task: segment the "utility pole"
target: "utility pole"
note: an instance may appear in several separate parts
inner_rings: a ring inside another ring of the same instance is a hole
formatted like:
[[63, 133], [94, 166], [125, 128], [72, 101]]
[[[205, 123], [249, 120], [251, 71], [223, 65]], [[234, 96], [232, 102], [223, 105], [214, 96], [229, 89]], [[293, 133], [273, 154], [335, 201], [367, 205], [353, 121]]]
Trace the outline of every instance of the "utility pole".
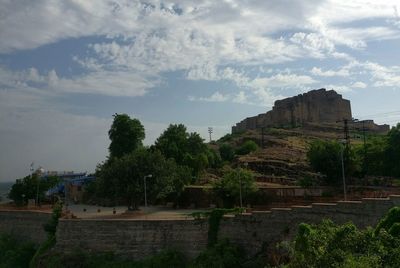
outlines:
[[212, 127], [208, 127], [209, 138], [210, 142], [210, 144], [212, 140], [211, 135], [213, 132], [213, 128]]
[[344, 138], [341, 143], [341, 165], [342, 169], [343, 185], [344, 196], [345, 202], [347, 199], [346, 191], [345, 172], [345, 163], [347, 166], [348, 156], [348, 150], [350, 146], [350, 141], [349, 128], [348, 123], [349, 119], [345, 118], [342, 120], [336, 122], [343, 122], [344, 126], [344, 130], [343, 128], [344, 134]]
[[362, 122], [363, 141], [364, 145], [363, 151], [364, 151], [363, 168], [363, 173], [365, 176], [366, 172], [366, 169], [367, 165], [366, 161], [367, 155], [366, 138], [365, 131], [366, 133], [365, 124], [365, 120], [360, 121]]
[[[367, 152], [366, 139], [366, 135], [365, 120], [360, 120], [356, 119], [353, 121], [358, 122], [360, 122], [362, 125], [363, 143], [363, 163], [362, 170], [365, 176], [366, 170], [366, 166]], [[355, 129], [359, 130], [361, 129], [357, 128]]]
[[148, 178], [152, 178], [152, 174], [150, 174], [145, 176], [144, 177], [144, 194], [145, 204], [145, 208], [147, 208], [147, 187], [146, 182], [147, 184], [146, 179]]
[[348, 126], [348, 119], [343, 119], [344, 125], [344, 138], [346, 141], [346, 145], [347, 147], [350, 143], [349, 129]]
[[264, 148], [264, 132], [265, 128], [263, 126], [261, 129], [261, 148]]
[[343, 187], [344, 196], [344, 200], [347, 201], [347, 193], [346, 189], [345, 174], [344, 162], [343, 158], [345, 157], [343, 157], [344, 151], [344, 146], [342, 143], [341, 148], [341, 161], [342, 171]]

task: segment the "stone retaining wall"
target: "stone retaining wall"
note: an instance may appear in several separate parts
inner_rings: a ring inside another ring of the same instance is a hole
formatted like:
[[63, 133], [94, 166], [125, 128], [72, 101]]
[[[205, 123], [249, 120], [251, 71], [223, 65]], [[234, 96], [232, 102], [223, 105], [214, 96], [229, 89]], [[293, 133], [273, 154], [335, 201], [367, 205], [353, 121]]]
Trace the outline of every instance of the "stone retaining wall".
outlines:
[[[183, 252], [190, 258], [197, 256], [207, 245], [208, 224], [206, 220], [150, 220], [106, 219], [61, 219], [56, 234], [57, 239], [56, 250], [69, 251], [79, 248], [84, 250], [101, 252], [112, 251], [117, 255], [138, 259], [151, 255], [167, 248], [176, 249]], [[273, 246], [276, 242], [292, 239], [296, 233], [299, 223], [317, 223], [325, 219], [330, 219], [339, 224], [351, 221], [360, 228], [375, 226], [385, 213], [392, 207], [400, 205], [400, 196], [390, 196], [389, 198], [377, 199], [364, 199], [360, 201], [353, 201], [333, 203], [315, 203], [310, 206], [296, 206], [289, 208], [275, 209], [224, 217], [220, 225], [219, 238], [227, 237], [233, 242], [242, 246], [250, 256], [256, 254], [265, 246]], [[48, 220], [49, 215], [33, 212], [14, 212], [0, 211], [0, 232], [11, 232], [28, 237], [37, 241], [43, 241], [46, 236], [41, 225]]]
[[20, 239], [29, 240], [39, 244], [45, 241], [47, 237], [47, 235], [43, 227], [44, 224], [47, 223], [51, 216], [51, 214], [49, 213], [34, 211], [5, 210], [0, 211], [0, 233], [12, 234], [14, 236]]
[[67, 251], [72, 250], [77, 247], [82, 249], [102, 252], [107, 251], [112, 251], [117, 255], [135, 259], [140, 259], [147, 256], [152, 255], [166, 248], [175, 249], [185, 253], [189, 258], [193, 258], [207, 246], [207, 240], [208, 224], [206, 221], [190, 220], [106, 220], [95, 219], [65, 220], [61, 219], [59, 223], [56, 236], [57, 240], [57, 250]]

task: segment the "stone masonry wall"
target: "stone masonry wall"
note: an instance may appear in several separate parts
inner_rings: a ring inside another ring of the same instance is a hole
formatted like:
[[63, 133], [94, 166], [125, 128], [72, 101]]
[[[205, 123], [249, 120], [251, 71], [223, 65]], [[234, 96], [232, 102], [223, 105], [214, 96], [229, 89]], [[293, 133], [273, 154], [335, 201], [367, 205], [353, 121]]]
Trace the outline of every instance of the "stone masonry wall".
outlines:
[[360, 228], [364, 228], [368, 226], [375, 226], [385, 213], [391, 208], [400, 204], [400, 196], [390, 196], [390, 198], [378, 199], [373, 199], [367, 198], [362, 201], [344, 201], [336, 203], [315, 203], [310, 206], [296, 206], [289, 208], [272, 209], [271, 211], [254, 212], [250, 214], [244, 214], [233, 217], [225, 217], [221, 224], [219, 237], [227, 237], [233, 242], [243, 247], [251, 257], [258, 252], [265, 246], [273, 246], [276, 242], [293, 239], [297, 231], [298, 225], [303, 222], [306, 223], [318, 223], [325, 219], [330, 219], [338, 224], [342, 224], [350, 221]]
[[[63, 251], [77, 247], [97, 251], [114, 251], [118, 255], [134, 258], [142, 258], [153, 254], [165, 248], [174, 248], [180, 250], [189, 257], [195, 257], [206, 247], [207, 239], [208, 225], [206, 221], [187, 220], [67, 220], [61, 220], [57, 234], [57, 247]], [[220, 225], [219, 238], [226, 237], [243, 247], [250, 257], [260, 251], [264, 244], [271, 245], [279, 241], [293, 238], [297, 231], [298, 224], [303, 222], [310, 223], [318, 223], [323, 219], [328, 218], [338, 223], [343, 223], [351, 221], [361, 228], [375, 225], [390, 208], [400, 204], [400, 196], [393, 196], [385, 199], [363, 199], [363, 201], [352, 201], [323, 204], [316, 203], [311, 206], [297, 206], [290, 208], [244, 214], [231, 217], [224, 217]]]
[[[101, 252], [112, 251], [117, 255], [138, 259], [154, 254], [163, 249], [170, 248], [179, 250], [190, 258], [197, 256], [207, 245], [208, 222], [204, 220], [145, 220], [111, 219], [61, 219], [56, 234], [57, 241], [56, 250], [67, 252], [79, 248], [84, 250]], [[266, 245], [273, 246], [276, 242], [292, 239], [296, 233], [299, 223], [318, 223], [325, 219], [330, 219], [339, 224], [351, 221], [360, 228], [375, 226], [384, 214], [392, 207], [400, 205], [400, 196], [390, 196], [389, 198], [377, 199], [364, 199], [360, 201], [352, 201], [333, 203], [315, 203], [310, 206], [296, 206], [288, 208], [256, 212], [224, 217], [220, 225], [219, 238], [227, 237], [233, 242], [242, 246], [249, 256], [256, 254]], [[0, 232], [11, 232], [35, 241], [43, 242], [46, 237], [42, 227], [50, 215], [36, 212], [6, 211], [0, 211]]]
[[51, 214], [42, 212], [32, 211], [13, 211], [0, 211], [0, 233], [12, 234], [13, 235], [20, 239], [29, 240], [38, 244], [44, 242], [48, 236], [44, 230], [43, 225], [49, 221]]
[[56, 235], [57, 243], [57, 250], [67, 251], [72, 250], [77, 247], [87, 250], [103, 252], [112, 251], [117, 255], [135, 259], [140, 259], [148, 256], [153, 255], [163, 249], [170, 248], [178, 250], [182, 252], [191, 259], [197, 256], [202, 250], [206, 248], [207, 242], [208, 223], [202, 220], [125, 220], [118, 219], [113, 220], [82, 219], [80, 220], [60, 220]]

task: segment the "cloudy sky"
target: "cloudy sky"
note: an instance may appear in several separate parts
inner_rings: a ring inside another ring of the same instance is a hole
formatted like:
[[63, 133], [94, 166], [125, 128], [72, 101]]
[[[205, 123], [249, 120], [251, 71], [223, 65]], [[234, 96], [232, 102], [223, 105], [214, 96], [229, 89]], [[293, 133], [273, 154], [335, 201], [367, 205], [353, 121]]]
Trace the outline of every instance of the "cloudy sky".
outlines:
[[30, 162], [50, 170], [93, 171], [97, 163], [106, 159], [108, 143], [107, 133], [114, 113], [126, 113], [139, 119], [146, 128], [146, 144], [151, 144], [169, 123], [184, 123], [190, 131], [197, 131], [206, 139], [208, 126], [213, 126], [215, 139], [227, 133], [232, 125], [244, 118], [269, 110], [275, 100], [319, 88], [335, 89], [352, 102], [353, 116], [362, 119], [371, 117], [379, 123], [393, 124], [400, 120], [400, 52], [400, 1], [339, 1], [251, 0], [199, 1], [91, 1], [81, 0], [59, 1], [0, 0], [0, 181], [8, 181], [28, 174]]

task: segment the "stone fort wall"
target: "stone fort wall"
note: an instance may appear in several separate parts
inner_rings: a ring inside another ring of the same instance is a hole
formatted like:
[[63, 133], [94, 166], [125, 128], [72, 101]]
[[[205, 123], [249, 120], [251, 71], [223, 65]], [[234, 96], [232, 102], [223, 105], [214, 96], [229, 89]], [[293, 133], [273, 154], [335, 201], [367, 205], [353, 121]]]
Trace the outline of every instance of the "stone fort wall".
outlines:
[[249, 117], [236, 124], [237, 125], [231, 128], [233, 133], [246, 130], [267, 127], [294, 126], [301, 125], [312, 122], [313, 123], [335, 123], [340, 120], [347, 119], [352, 119], [350, 100], [343, 99], [341, 95], [332, 90], [327, 91], [326, 89], [322, 88], [323, 89], [313, 90], [297, 96], [275, 101], [274, 105], [271, 111], [253, 117]]
[[[64, 251], [71, 251], [78, 247], [90, 251], [112, 251], [121, 256], [139, 259], [153, 254], [163, 249], [170, 248], [176, 249], [181, 251], [191, 258], [197, 256], [207, 245], [208, 224], [206, 220], [133, 220], [111, 219], [61, 219], [58, 225], [56, 250]], [[311, 223], [317, 223], [324, 219], [328, 218], [338, 223], [343, 223], [351, 221], [361, 228], [369, 226], [374, 226], [389, 209], [400, 204], [400, 196], [390, 196], [389, 198], [377, 199], [364, 199], [360, 201], [352, 201], [324, 204], [316, 203], [311, 206], [299, 206], [283, 209], [273, 209], [269, 211], [255, 212], [233, 216], [225, 216], [220, 224], [219, 238], [227, 237], [233, 242], [242, 246], [250, 256], [256, 254], [266, 245], [272, 246], [277, 242], [293, 238], [297, 231], [298, 224], [302, 222]], [[23, 234], [36, 241], [43, 241], [45, 237], [45, 232], [40, 230], [42, 222], [48, 219], [45, 215], [35, 212], [12, 212], [0, 211], [0, 232], [6, 232], [11, 230], [15, 233]]]

